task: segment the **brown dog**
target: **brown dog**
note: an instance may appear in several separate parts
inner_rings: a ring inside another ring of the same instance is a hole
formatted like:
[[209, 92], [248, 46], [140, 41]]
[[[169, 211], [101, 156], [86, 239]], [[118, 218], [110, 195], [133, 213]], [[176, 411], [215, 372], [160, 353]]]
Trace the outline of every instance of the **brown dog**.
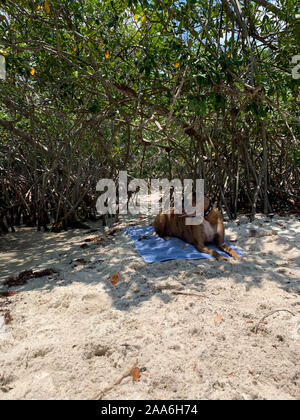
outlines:
[[227, 253], [235, 259], [240, 259], [236, 251], [229, 247], [224, 241], [224, 226], [222, 217], [218, 209], [213, 205], [209, 199], [205, 198], [204, 201], [204, 219], [202, 223], [198, 225], [186, 225], [185, 222], [187, 215], [180, 215], [174, 214], [174, 210], [172, 209], [166, 214], [162, 213], [156, 216], [154, 223], [154, 229], [157, 234], [164, 239], [168, 236], [175, 236], [195, 246], [197, 250], [211, 255], [218, 260], [224, 260], [228, 259], [217, 252], [206, 247], [205, 243], [214, 240], [220, 250]]

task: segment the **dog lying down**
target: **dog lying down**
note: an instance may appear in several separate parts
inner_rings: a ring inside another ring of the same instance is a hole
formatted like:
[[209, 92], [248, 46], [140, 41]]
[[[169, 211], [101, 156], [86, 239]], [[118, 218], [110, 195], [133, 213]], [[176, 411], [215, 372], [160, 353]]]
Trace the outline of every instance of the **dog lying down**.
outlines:
[[154, 230], [161, 238], [165, 239], [169, 236], [177, 237], [185, 241], [190, 244], [194, 245], [197, 250], [213, 256], [218, 260], [227, 260], [227, 258], [223, 256], [216, 251], [208, 248], [205, 245], [206, 242], [215, 241], [219, 249], [237, 260], [240, 259], [236, 251], [226, 244], [224, 240], [224, 228], [223, 219], [218, 209], [211, 202], [208, 198], [204, 198], [204, 219], [202, 223], [198, 225], [186, 225], [185, 220], [188, 215], [181, 215], [175, 214], [173, 208], [167, 213], [162, 213], [156, 216], [154, 223]]

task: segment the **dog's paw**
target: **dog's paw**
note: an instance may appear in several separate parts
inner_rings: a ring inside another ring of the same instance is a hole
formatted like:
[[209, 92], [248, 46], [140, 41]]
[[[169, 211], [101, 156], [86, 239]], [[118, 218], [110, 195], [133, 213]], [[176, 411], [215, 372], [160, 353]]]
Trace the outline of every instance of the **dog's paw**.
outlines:
[[225, 261], [229, 259], [229, 258], [221, 255], [215, 258], [219, 261]]

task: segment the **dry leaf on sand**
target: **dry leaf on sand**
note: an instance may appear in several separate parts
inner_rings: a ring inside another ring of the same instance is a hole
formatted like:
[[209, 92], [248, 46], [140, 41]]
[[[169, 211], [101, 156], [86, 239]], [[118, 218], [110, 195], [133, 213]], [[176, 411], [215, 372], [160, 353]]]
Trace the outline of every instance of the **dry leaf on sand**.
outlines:
[[98, 236], [93, 237], [89, 238], [88, 238], [83, 241], [85, 242], [98, 242], [102, 241], [102, 238]]
[[88, 261], [84, 259], [77, 259], [76, 261], [82, 264], [86, 264]]
[[10, 313], [11, 312], [6, 312], [4, 316], [4, 320], [5, 324], [9, 324], [13, 319]]
[[133, 382], [137, 381], [140, 377], [140, 375], [141, 373], [139, 368], [136, 367], [132, 369], [131, 373]]
[[118, 283], [119, 279], [119, 273], [117, 272], [113, 274], [110, 280], [111, 284], [114, 286]]
[[214, 322], [216, 326], [219, 326], [224, 320], [220, 315], [216, 315], [214, 318]]

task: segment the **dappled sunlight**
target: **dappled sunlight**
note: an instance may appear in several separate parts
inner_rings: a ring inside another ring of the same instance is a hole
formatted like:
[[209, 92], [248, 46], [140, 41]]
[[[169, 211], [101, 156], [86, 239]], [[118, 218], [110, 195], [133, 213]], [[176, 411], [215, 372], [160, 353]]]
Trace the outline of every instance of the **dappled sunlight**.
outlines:
[[[263, 287], [266, 283], [271, 282], [284, 291], [299, 291], [298, 277], [300, 264], [300, 257], [295, 246], [279, 234], [260, 238], [250, 238], [248, 232], [250, 225], [230, 226], [230, 236], [237, 233], [239, 237], [234, 244], [243, 250], [247, 255], [238, 262], [230, 258], [226, 261], [218, 262], [213, 259], [205, 260], [186, 260], [178, 259], [157, 263], [148, 264], [138, 255], [133, 242], [121, 229], [111, 237], [105, 238], [103, 228], [94, 223], [91, 228], [98, 228], [98, 232], [89, 235], [84, 231], [75, 230], [57, 234], [42, 234], [32, 229], [22, 229], [12, 237], [21, 239], [16, 242], [17, 250], [13, 251], [10, 244], [10, 250], [2, 253], [0, 274], [2, 281], [28, 268], [35, 270], [50, 267], [55, 269], [59, 272], [47, 278], [29, 280], [27, 284], [16, 289], [20, 291], [44, 289], [51, 290], [57, 286], [69, 287], [72, 282], [98, 286], [112, 298], [113, 305], [120, 310], [130, 310], [155, 296], [166, 302], [170, 300], [173, 289], [205, 292], [209, 280], [216, 278], [221, 281], [244, 285], [249, 290]], [[97, 234], [105, 239], [95, 244], [91, 243], [87, 248], [80, 248], [86, 238]], [[120, 273], [120, 281], [116, 286], [112, 286], [109, 280], [114, 271]], [[289, 235], [299, 231], [300, 222], [295, 219], [296, 229], [288, 229]], [[8, 240], [7, 236], [0, 239], [0, 245], [3, 249], [3, 242]], [[120, 221], [120, 226], [126, 226], [126, 219]], [[147, 225], [147, 220], [137, 222], [141, 225]], [[162, 290], [156, 289], [162, 284]]]

